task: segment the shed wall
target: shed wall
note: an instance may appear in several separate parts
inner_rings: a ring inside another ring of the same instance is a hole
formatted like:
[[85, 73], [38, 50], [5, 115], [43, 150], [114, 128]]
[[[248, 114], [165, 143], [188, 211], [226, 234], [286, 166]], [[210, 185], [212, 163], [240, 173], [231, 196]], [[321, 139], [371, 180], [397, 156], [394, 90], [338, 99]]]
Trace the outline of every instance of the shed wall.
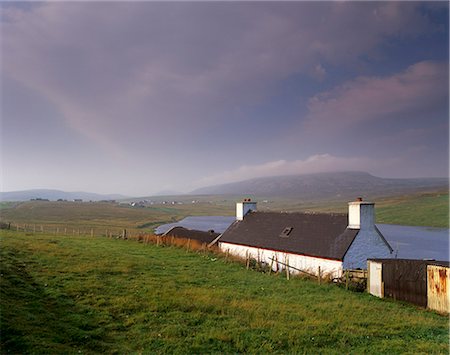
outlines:
[[[337, 260], [332, 260], [313, 257], [264, 249], [228, 243], [220, 242], [218, 247], [223, 251], [242, 258], [246, 258], [247, 254], [256, 260], [271, 265], [274, 271], [285, 269], [284, 263], [301, 270], [303, 270], [311, 274], [318, 275], [319, 266], [322, 277], [329, 276], [332, 278], [341, 277], [342, 275], [342, 262]], [[289, 269], [293, 274], [300, 273], [300, 272], [294, 269]], [[272, 263], [271, 258], [279, 262]]]
[[450, 313], [450, 269], [447, 267], [432, 265], [427, 265], [427, 288], [428, 292], [427, 307], [436, 311], [444, 313]]
[[427, 284], [426, 265], [423, 261], [409, 260], [397, 260], [394, 262], [383, 263], [382, 270], [382, 279], [384, 283], [384, 296], [413, 303], [423, 307], [427, 307]]

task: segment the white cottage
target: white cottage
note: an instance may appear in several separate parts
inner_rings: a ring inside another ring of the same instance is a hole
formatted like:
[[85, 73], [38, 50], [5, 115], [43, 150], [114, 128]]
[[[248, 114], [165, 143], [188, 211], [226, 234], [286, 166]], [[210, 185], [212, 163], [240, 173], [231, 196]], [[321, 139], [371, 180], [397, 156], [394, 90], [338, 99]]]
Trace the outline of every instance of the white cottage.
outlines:
[[389, 258], [393, 250], [375, 225], [374, 203], [359, 200], [349, 203], [349, 215], [343, 214], [258, 212], [256, 202], [246, 200], [236, 204], [236, 220], [218, 239], [219, 246], [222, 251], [244, 258], [248, 256], [272, 266], [274, 270], [284, 269], [286, 264], [293, 268], [289, 270], [293, 273], [303, 270], [313, 274], [318, 274], [319, 270], [321, 274], [333, 277], [340, 277], [345, 269], [367, 268], [367, 258]]

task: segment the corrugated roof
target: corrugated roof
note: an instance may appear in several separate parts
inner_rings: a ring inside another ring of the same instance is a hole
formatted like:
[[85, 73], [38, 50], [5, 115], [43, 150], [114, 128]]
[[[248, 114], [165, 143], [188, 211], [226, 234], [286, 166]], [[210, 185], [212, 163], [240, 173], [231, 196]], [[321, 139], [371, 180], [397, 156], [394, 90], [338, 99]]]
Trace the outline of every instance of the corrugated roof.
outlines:
[[213, 231], [208, 232], [189, 229], [179, 226], [172, 228], [163, 235], [166, 236], [180, 238], [184, 238], [197, 240], [203, 243], [211, 243], [220, 234]]
[[442, 261], [423, 259], [391, 259], [379, 258], [381, 259], [374, 258], [370, 258], [372, 259], [368, 259], [368, 261], [372, 261], [384, 264], [399, 264], [406, 263], [410, 265], [414, 265], [414, 267], [432, 265], [447, 267], [450, 267], [450, 262], [446, 261]]
[[[359, 229], [347, 229], [347, 214], [297, 213], [252, 212], [247, 214], [243, 221], [235, 221], [223, 234], [219, 241], [280, 251], [332, 259], [342, 260], [349, 247], [358, 233]], [[293, 228], [286, 236], [283, 232], [288, 228]]]

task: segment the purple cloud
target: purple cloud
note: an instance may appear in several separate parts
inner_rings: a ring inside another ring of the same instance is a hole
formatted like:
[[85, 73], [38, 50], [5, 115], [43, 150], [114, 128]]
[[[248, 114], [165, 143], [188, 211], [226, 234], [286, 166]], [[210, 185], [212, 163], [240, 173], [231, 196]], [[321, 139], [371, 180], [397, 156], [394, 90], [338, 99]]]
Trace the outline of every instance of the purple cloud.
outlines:
[[411, 114], [418, 110], [432, 110], [433, 106], [445, 104], [448, 97], [448, 64], [427, 61], [414, 64], [401, 73], [383, 77], [360, 77], [346, 82], [331, 90], [317, 94], [309, 100], [308, 106], [307, 127], [321, 129], [324, 125], [331, 126], [335, 129], [348, 129], [350, 125], [360, 124], [366, 121], [387, 119], [391, 120], [403, 119], [404, 114]]
[[183, 127], [185, 122], [207, 122], [214, 119], [214, 113], [233, 105], [260, 101], [270, 93], [273, 84], [294, 73], [314, 71], [322, 79], [325, 72], [317, 60], [347, 65], [361, 54], [373, 51], [386, 35], [413, 35], [422, 31], [431, 31], [432, 27], [416, 8], [398, 3], [372, 3], [368, 4], [336, 3], [269, 4], [183, 3], [52, 3], [41, 4], [28, 11], [6, 10], [7, 21], [3, 23], [4, 74], [39, 93], [59, 109], [69, 127], [109, 149], [116, 145], [117, 133], [126, 131], [130, 122], [139, 129], [151, 122], [166, 135], [175, 124]]

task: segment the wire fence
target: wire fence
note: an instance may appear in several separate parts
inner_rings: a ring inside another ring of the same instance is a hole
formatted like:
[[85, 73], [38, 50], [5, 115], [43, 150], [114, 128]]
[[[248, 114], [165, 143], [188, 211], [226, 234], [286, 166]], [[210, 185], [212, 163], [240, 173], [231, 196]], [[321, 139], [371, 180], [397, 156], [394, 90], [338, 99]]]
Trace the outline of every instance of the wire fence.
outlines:
[[213, 245], [193, 239], [170, 236], [166, 236], [156, 235], [147, 231], [125, 228], [104, 228], [61, 226], [62, 225], [55, 226], [39, 224], [21, 223], [8, 223], [0, 222], [0, 229], [22, 232], [29, 234], [42, 235], [68, 236], [87, 237], [104, 237], [113, 239], [132, 240], [146, 244], [154, 244], [158, 246], [173, 246], [185, 248], [191, 250], [220, 252], [217, 246]]
[[26, 223], [6, 223], [2, 222], [0, 225], [0, 229], [4, 229], [28, 233], [39, 234], [83, 236], [100, 237], [121, 238], [125, 239], [129, 237], [135, 238], [140, 235], [149, 234], [147, 231], [142, 231], [134, 229], [111, 227], [113, 228], [91, 227], [80, 227], [56, 225], [50, 225]]
[[[268, 273], [280, 273], [285, 272], [288, 280], [293, 276], [292, 271], [303, 277], [317, 279], [319, 283], [329, 281], [344, 284], [347, 290], [352, 282], [365, 285], [367, 278], [367, 271], [363, 270], [345, 270], [341, 277], [333, 279], [329, 279], [323, 276], [320, 267], [317, 274], [302, 270], [290, 265], [287, 259], [285, 264], [273, 258], [270, 264], [265, 263], [247, 253], [245, 258], [240, 256], [231, 254], [228, 250], [222, 251], [217, 243], [211, 244], [194, 239], [160, 235], [137, 230], [122, 228], [96, 228], [90, 227], [78, 228], [63, 226], [53, 226], [37, 224], [4, 223], [0, 221], [0, 229], [5, 229], [34, 235], [44, 234], [48, 235], [63, 236], [91, 237], [89, 238], [101, 237], [113, 239], [130, 240], [145, 244], [153, 244], [157, 246], [171, 246], [204, 253], [210, 252], [222, 257], [227, 261], [237, 262], [245, 265], [247, 269], [251, 269]], [[273, 271], [273, 261], [285, 267]]]

